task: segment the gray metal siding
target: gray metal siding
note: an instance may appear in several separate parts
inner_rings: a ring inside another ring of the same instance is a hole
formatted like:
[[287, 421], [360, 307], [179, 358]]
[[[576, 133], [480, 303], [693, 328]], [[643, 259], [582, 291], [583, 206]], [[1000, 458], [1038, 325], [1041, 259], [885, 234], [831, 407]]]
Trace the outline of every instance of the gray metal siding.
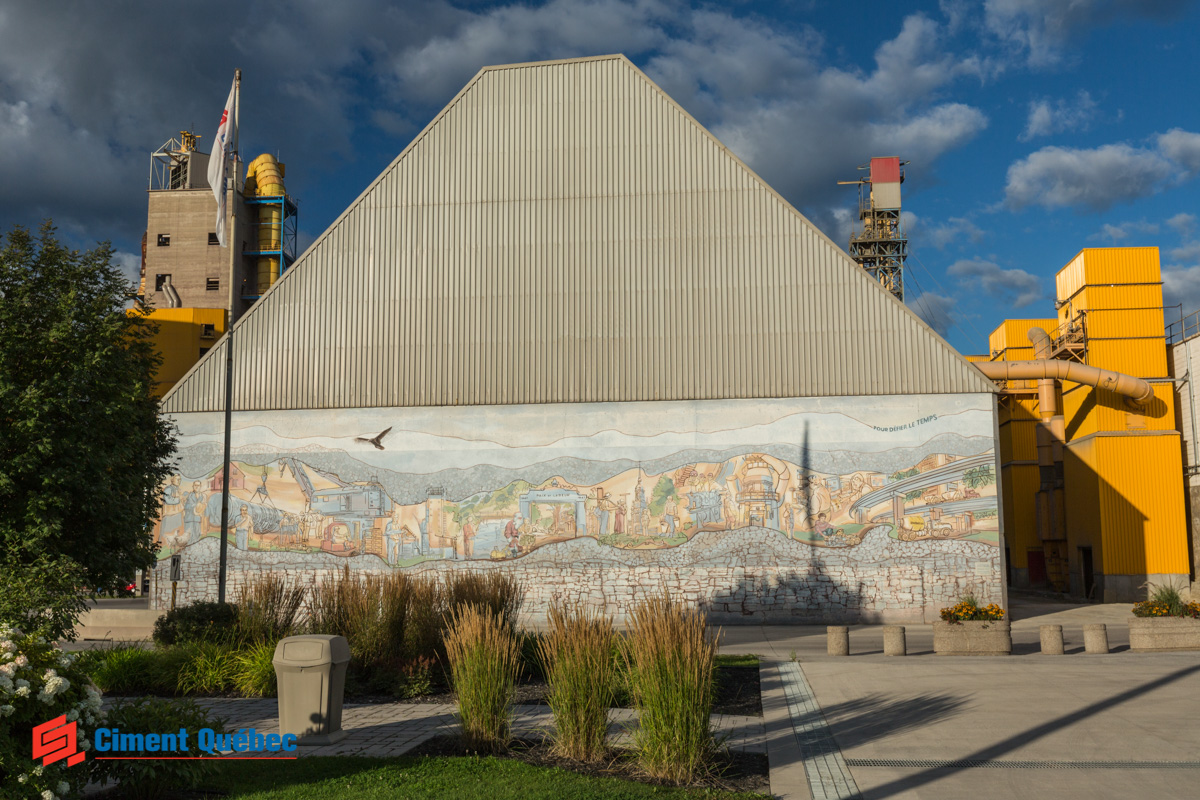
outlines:
[[[241, 320], [235, 334], [235, 406], [238, 410], [979, 392], [993, 391], [992, 384], [864, 272], [622, 56], [484, 69]], [[167, 412], [220, 410], [223, 403], [224, 345], [215, 347], [163, 401]]]

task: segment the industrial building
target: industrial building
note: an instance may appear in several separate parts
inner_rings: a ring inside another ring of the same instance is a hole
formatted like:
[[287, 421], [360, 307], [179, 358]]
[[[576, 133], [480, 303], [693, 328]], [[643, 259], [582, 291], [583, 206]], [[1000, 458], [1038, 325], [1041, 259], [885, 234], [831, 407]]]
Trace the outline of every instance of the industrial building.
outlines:
[[[928, 620], [964, 594], [1004, 603], [1001, 491], [995, 384], [945, 342], [622, 55], [483, 68], [273, 285], [254, 272], [260, 297], [162, 399], [181, 432], [178, 473], [168, 484], [157, 532], [162, 556], [181, 555], [180, 601], [215, 597], [221, 511], [211, 476], [221, 468], [227, 346], [232, 344], [232, 456], [229, 555], [229, 591], [266, 570], [306, 582], [344, 570], [504, 570], [525, 581], [534, 614], [554, 599], [583, 600], [620, 616], [648, 593], [671, 590], [725, 621]], [[156, 603], [169, 594], [164, 560], [157, 571]], [[198, 287], [183, 286], [179, 307], [197, 307]], [[242, 248], [240, 257], [258, 259], [267, 248]], [[147, 277], [161, 268], [147, 257]]]
[[[1046, 373], [1044, 379], [1002, 381], [999, 401], [1000, 445], [1006, 544], [1011, 581], [1016, 587], [1047, 586], [1101, 602], [1144, 600], [1147, 585], [1166, 584], [1186, 590], [1192, 574], [1181, 445], [1181, 409], [1191, 409], [1190, 382], [1183, 383], [1183, 404], [1177, 399], [1175, 374], [1189, 375], [1186, 340], [1168, 353], [1158, 249], [1153, 247], [1085, 248], [1056, 274], [1056, 316], [1039, 319], [1005, 320], [990, 336], [990, 354], [972, 360], [1010, 363], [1051, 359], [1075, 380]], [[1110, 371], [1097, 381], [1095, 371]], [[1142, 402], [1131, 402], [1131, 395], [1141, 395]]]
[[164, 395], [224, 334], [231, 315], [236, 321], [294, 259], [296, 235], [296, 206], [283, 187], [284, 166], [265, 153], [247, 167], [239, 162], [228, 190], [238, 238], [232, 248], [220, 247], [215, 227], [217, 204], [207, 176], [209, 156], [197, 149], [197, 135], [186, 130], [152, 152], [148, 200], [147, 228], [142, 241], [141, 279], [138, 294], [152, 310], [150, 316], [160, 328], [156, 342], [164, 360], [156, 376], [156, 395]]

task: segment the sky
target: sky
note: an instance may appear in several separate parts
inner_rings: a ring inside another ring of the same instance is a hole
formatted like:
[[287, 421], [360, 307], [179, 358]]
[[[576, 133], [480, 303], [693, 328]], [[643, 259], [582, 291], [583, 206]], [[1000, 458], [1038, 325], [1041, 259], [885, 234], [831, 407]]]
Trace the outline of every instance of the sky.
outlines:
[[241, 150], [246, 158], [269, 151], [287, 163], [288, 192], [298, 199], [301, 250], [320, 235], [478, 70], [486, 65], [614, 53], [625, 54], [807, 217], [844, 247], [857, 216], [857, 192], [836, 182], [855, 179], [870, 157], [897, 155], [908, 161], [903, 204], [910, 249], [906, 283], [908, 305], [963, 353], [987, 352], [987, 335], [1006, 317], [1054, 317], [1053, 274], [1085, 246], [1159, 246], [1166, 304], [1189, 314], [1200, 309], [1200, 104], [1196, 101], [1200, 3], [1187, 0], [949, 0], [899, 3], [830, 1], [690, 3], [667, 0], [551, 0], [545, 3], [387, 2], [380, 0], [170, 3], [0, 0], [0, 230], [53, 218], [64, 241], [82, 249], [107, 239], [130, 276], [136, 277], [152, 151], [185, 128], [201, 134], [200, 150], [212, 139], [236, 68], [243, 69]]

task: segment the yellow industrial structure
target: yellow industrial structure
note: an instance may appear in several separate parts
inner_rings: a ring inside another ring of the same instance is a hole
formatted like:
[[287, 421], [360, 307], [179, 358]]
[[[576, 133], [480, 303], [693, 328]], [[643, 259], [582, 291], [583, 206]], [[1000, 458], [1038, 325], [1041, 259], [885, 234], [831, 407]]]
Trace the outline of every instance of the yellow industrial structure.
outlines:
[[150, 308], [149, 316], [160, 326], [155, 345], [164, 359], [156, 377], [156, 395], [163, 396], [225, 332], [230, 315], [236, 321], [260, 295], [276, 281], [295, 257], [296, 208], [283, 185], [284, 165], [267, 153], [248, 164], [245, 181], [236, 180], [229, 208], [237, 223], [226, 226], [236, 238], [227, 244], [238, 249], [231, 255], [228, 247], [220, 247], [215, 230], [217, 203], [207, 178], [208, 154], [196, 150], [198, 136], [185, 130], [178, 139], [172, 138], [152, 154], [146, 235], [143, 240], [140, 295]]
[[1056, 318], [1005, 320], [990, 336], [988, 357], [971, 357], [990, 377], [1018, 374], [994, 369], [987, 362], [1047, 361], [1057, 367], [1040, 380], [1002, 380], [999, 416], [1004, 521], [1011, 576], [1016, 586], [1043, 584], [1101, 601], [1143, 599], [1147, 582], [1186, 585], [1190, 572], [1180, 434], [1176, 427], [1174, 388], [1168, 368], [1158, 248], [1085, 248], [1056, 274]]

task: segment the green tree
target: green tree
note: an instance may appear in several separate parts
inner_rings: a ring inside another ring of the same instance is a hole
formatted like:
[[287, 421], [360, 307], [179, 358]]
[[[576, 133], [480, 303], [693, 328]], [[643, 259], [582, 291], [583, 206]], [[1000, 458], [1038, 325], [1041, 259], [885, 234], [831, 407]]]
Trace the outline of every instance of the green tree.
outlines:
[[0, 254], [0, 483], [0, 620], [48, 637], [73, 637], [73, 627], [89, 596], [118, 587], [155, 562], [151, 527], [159, 511], [162, 482], [171, 470], [176, 441], [175, 427], [159, 414], [152, 381], [160, 360], [152, 343], [155, 327], [140, 306], [126, 312], [132, 288], [112, 262], [113, 249], [107, 242], [83, 253], [61, 246], [49, 221], [36, 234], [15, 226]]
[[668, 477], [664, 475], [659, 480], [653, 489], [649, 506], [649, 510], [652, 515], [657, 516], [663, 513], [668, 499], [677, 496], [673, 481]]

